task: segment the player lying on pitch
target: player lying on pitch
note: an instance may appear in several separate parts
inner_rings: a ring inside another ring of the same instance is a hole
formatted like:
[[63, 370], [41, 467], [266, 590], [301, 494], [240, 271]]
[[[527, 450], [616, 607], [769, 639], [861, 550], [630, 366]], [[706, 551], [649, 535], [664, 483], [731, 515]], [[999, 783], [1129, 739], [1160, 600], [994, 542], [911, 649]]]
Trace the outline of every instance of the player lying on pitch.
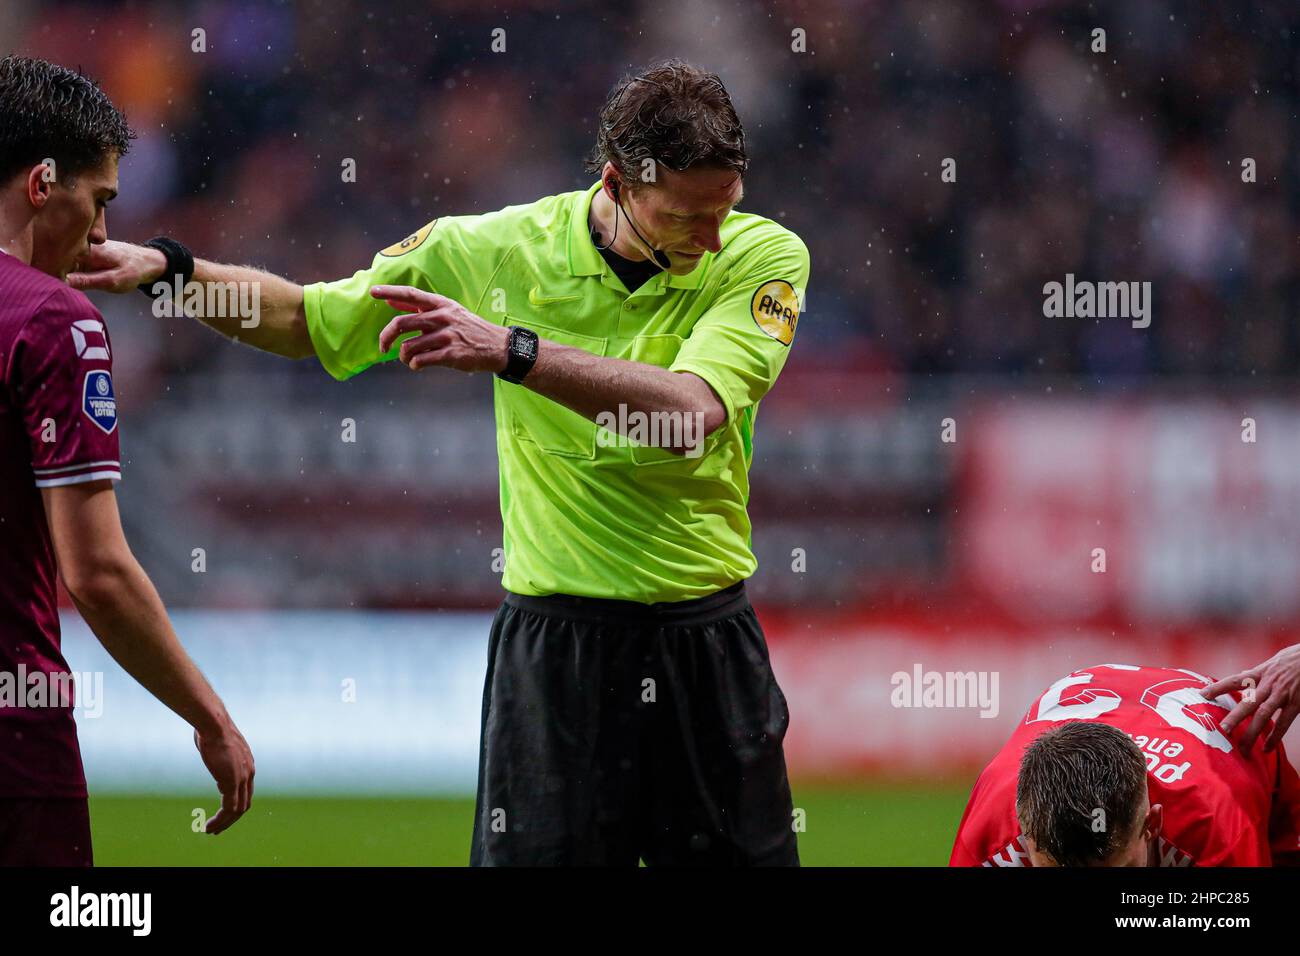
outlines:
[[1300, 865], [1300, 780], [1281, 747], [1244, 749], [1220, 730], [1220, 721], [1238, 702], [1227, 695], [1209, 701], [1201, 695], [1210, 680], [1187, 670], [1101, 664], [1059, 679], [1035, 702], [1013, 736], [978, 778], [957, 833], [950, 866], [1243, 866]]

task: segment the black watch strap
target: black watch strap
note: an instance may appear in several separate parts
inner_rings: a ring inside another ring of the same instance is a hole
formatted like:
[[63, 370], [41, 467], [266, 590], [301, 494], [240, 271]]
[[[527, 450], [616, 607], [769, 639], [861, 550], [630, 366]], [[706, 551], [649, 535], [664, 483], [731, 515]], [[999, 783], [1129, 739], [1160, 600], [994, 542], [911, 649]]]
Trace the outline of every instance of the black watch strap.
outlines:
[[517, 326], [511, 326], [508, 340], [506, 368], [498, 374], [504, 381], [519, 385], [532, 369], [538, 357], [538, 336], [531, 330]]
[[168, 291], [174, 290], [178, 278], [182, 289], [192, 280], [195, 266], [193, 256], [189, 249], [178, 241], [164, 236], [158, 236], [147, 241], [142, 245], [160, 250], [166, 258], [166, 266], [163, 274], [151, 282], [141, 283], [138, 289], [156, 300], [160, 294], [155, 292], [155, 286], [159, 283], [165, 283]]

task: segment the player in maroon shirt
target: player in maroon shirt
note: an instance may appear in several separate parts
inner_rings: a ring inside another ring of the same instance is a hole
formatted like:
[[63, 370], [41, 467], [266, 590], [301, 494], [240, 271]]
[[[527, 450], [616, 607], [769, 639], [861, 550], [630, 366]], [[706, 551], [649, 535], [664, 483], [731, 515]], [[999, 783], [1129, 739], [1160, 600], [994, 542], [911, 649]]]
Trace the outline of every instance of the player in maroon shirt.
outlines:
[[222, 793], [222, 809], [208, 822], [208, 833], [222, 832], [249, 808], [253, 787], [253, 757], [225, 708], [177, 640], [158, 595], [124, 540], [112, 484], [120, 479], [119, 430], [110, 338], [102, 317], [85, 296], [63, 281], [92, 248], [107, 240], [105, 208], [117, 192], [117, 166], [131, 135], [123, 117], [92, 81], [42, 60], [0, 58], [0, 865], [90, 865], [92, 861], [87, 797], [57, 616], [56, 565], [78, 610], [113, 658], [152, 693], [194, 727], [197, 748]]
[[1207, 701], [1202, 692], [1212, 681], [1188, 670], [1101, 664], [1078, 671], [1056, 682], [1036, 701], [1011, 738], [978, 779], [958, 830], [950, 861], [951, 866], [1045, 866], [1056, 865], [1159, 866], [1245, 866], [1300, 865], [1300, 780], [1281, 747], [1244, 749], [1239, 734], [1229, 738], [1219, 725], [1238, 701], [1226, 695]]

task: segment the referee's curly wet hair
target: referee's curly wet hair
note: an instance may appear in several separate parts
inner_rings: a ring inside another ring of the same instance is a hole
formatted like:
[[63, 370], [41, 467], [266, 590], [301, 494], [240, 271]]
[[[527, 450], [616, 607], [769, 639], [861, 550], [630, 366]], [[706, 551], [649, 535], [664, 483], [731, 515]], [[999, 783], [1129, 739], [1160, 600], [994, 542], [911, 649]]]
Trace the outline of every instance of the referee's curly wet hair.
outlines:
[[624, 76], [611, 90], [600, 113], [596, 144], [586, 160], [586, 170], [598, 173], [606, 162], [612, 163], [632, 189], [642, 182], [640, 166], [648, 158], [676, 172], [698, 165], [724, 168], [743, 175], [749, 166], [743, 126], [719, 76], [678, 59], [669, 59], [655, 64], [638, 73]]

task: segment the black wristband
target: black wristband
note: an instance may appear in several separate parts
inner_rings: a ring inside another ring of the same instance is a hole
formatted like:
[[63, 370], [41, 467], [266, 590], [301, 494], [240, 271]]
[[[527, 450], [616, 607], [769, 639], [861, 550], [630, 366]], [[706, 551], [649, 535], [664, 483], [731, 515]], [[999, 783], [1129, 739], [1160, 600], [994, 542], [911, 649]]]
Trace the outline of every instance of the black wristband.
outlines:
[[149, 240], [142, 245], [162, 251], [166, 259], [166, 266], [163, 274], [151, 282], [142, 283], [137, 288], [154, 299], [160, 296], [153, 289], [160, 282], [165, 282], [169, 291], [174, 290], [178, 278], [182, 289], [192, 280], [194, 271], [194, 258], [189, 249], [177, 240], [162, 235]]

